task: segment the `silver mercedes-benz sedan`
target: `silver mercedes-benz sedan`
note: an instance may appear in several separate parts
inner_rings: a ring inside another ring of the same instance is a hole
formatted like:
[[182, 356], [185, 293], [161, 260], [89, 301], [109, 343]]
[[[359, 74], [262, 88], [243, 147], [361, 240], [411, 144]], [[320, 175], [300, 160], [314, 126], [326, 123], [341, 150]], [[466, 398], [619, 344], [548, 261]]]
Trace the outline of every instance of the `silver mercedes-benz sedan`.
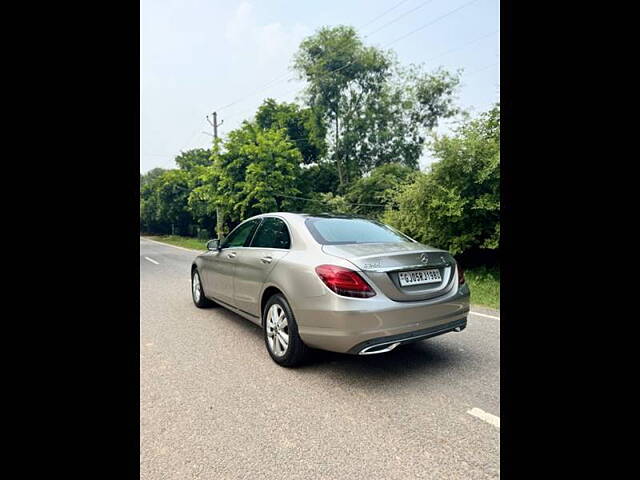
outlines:
[[449, 253], [419, 243], [389, 226], [370, 220], [353, 216], [270, 213], [253, 217], [240, 224], [219, 244], [218, 240], [209, 240], [206, 252], [195, 258], [191, 270], [193, 302], [200, 308], [221, 305], [262, 327], [267, 350], [274, 361], [283, 366], [295, 366], [303, 360], [308, 348], [363, 355], [388, 352], [402, 344], [421, 340], [448, 332], [463, 330], [466, 326], [470, 292], [461, 269]]

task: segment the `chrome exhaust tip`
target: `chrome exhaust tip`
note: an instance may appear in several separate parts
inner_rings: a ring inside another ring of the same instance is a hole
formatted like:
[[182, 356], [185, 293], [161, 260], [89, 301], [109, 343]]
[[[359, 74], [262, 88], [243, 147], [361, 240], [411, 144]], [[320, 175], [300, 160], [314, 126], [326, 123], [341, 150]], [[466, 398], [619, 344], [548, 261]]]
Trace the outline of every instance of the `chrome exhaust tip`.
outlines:
[[385, 353], [391, 351], [397, 347], [402, 342], [396, 342], [391, 344], [373, 345], [365, 348], [359, 352], [359, 355], [369, 355], [374, 354]]

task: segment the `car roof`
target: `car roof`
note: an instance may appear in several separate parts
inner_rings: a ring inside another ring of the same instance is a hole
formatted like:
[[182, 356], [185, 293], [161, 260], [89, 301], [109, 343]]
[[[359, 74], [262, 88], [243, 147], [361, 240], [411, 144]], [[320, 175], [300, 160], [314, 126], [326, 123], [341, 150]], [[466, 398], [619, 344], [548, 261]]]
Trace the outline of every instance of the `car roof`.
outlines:
[[257, 215], [250, 218], [259, 218], [267, 216], [277, 216], [303, 218], [329, 218], [352, 219], [367, 219], [366, 217], [352, 214], [321, 213], [315, 213], [315, 214], [300, 212], [271, 212]]

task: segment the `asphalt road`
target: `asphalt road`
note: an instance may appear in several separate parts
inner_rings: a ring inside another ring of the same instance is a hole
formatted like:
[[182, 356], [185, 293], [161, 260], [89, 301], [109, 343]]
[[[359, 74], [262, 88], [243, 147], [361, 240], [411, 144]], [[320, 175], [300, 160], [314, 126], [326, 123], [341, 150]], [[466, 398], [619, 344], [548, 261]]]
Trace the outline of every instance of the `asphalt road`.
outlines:
[[353, 356], [318, 351], [310, 364], [294, 370], [278, 367], [266, 352], [261, 330], [250, 322], [222, 308], [196, 309], [190, 295], [190, 264], [196, 253], [140, 239], [140, 423], [140, 479], [384, 479], [474, 479], [499, 477], [499, 424], [495, 423], [500, 414], [500, 320], [471, 314], [466, 330], [403, 346], [385, 355]]

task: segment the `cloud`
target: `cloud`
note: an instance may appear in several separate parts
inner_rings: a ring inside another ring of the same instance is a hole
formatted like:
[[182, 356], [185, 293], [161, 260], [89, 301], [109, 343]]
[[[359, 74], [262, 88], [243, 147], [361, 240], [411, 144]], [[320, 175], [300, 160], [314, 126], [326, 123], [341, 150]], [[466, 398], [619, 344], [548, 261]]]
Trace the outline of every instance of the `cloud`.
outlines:
[[238, 42], [242, 40], [255, 22], [253, 11], [253, 6], [248, 2], [241, 2], [240, 4], [233, 14], [227, 25], [225, 37], [232, 42]]
[[278, 22], [261, 25], [257, 20], [253, 6], [250, 2], [244, 1], [238, 5], [226, 26], [225, 37], [234, 48], [254, 51], [257, 57], [257, 62], [262, 65], [284, 58], [290, 58], [303, 38], [311, 33], [311, 29], [305, 25], [297, 23], [290, 27], [285, 26]]

